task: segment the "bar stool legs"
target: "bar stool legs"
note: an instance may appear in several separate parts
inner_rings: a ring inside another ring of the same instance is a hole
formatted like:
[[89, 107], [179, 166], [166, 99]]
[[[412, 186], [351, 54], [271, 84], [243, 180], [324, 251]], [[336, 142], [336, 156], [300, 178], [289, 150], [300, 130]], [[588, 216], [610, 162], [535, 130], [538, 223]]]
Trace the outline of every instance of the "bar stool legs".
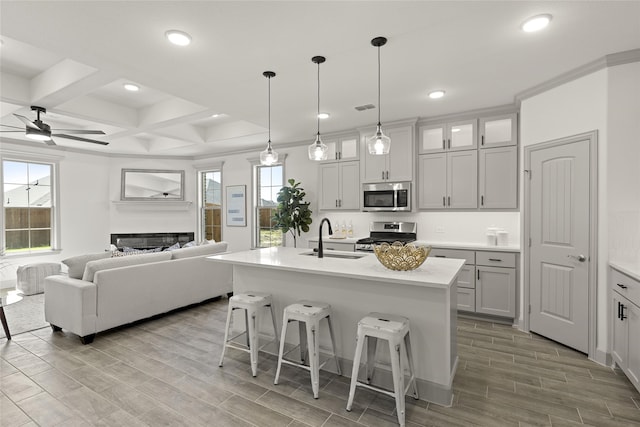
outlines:
[[[307, 301], [302, 301], [286, 306], [283, 316], [283, 325], [281, 334], [278, 361], [274, 384], [278, 384], [282, 363], [300, 367], [309, 371], [314, 398], [319, 398], [319, 371], [327, 362], [320, 363], [319, 333], [320, 320], [327, 319], [332, 345], [333, 356], [338, 374], [341, 375], [340, 365], [336, 352], [335, 336], [331, 320], [331, 308], [329, 304]], [[284, 349], [288, 323], [298, 321], [300, 340], [299, 345], [285, 353]], [[300, 363], [285, 359], [284, 356], [297, 348], [300, 350]], [[310, 366], [304, 365], [307, 359]]]
[[[263, 348], [259, 346], [258, 310], [262, 308], [269, 308], [272, 320], [274, 335], [274, 339], [278, 344], [278, 334], [273, 305], [271, 295], [257, 292], [249, 292], [234, 295], [230, 297], [225, 330], [224, 343], [220, 359], [219, 366], [222, 367], [225, 354], [226, 348], [229, 347], [244, 351], [249, 352], [252, 374], [255, 378], [257, 374], [258, 358], [258, 352]], [[237, 309], [241, 309], [245, 310], [245, 330], [233, 337], [229, 338], [229, 333], [233, 311]], [[233, 340], [243, 334], [246, 336], [246, 348], [236, 344]]]
[[[409, 331], [409, 320], [403, 317], [379, 313], [370, 313], [358, 322], [356, 347], [353, 364], [349, 395], [346, 410], [350, 411], [354, 400], [356, 387], [361, 386], [394, 397], [396, 404], [397, 415], [400, 426], [405, 426], [405, 395], [409, 388], [412, 387], [412, 394], [415, 399], [419, 399], [415, 375]], [[377, 339], [386, 339], [389, 344], [393, 383], [393, 392], [371, 385], [374, 372]], [[367, 341], [366, 383], [358, 380], [359, 369], [365, 340]], [[405, 350], [410, 376], [408, 385], [405, 389], [403, 346]]]

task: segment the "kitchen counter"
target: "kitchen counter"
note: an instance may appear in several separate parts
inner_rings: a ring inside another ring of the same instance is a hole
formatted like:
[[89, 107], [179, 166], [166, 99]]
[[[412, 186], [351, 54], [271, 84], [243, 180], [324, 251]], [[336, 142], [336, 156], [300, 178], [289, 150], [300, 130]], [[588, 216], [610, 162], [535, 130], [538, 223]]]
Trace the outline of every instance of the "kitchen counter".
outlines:
[[450, 249], [476, 250], [500, 252], [510, 252], [519, 253], [521, 250], [519, 246], [512, 245], [504, 246], [496, 246], [494, 245], [490, 246], [485, 244], [475, 243], [444, 242], [435, 242], [420, 240], [418, 240], [413, 243], [417, 245], [432, 246], [433, 248]]
[[[465, 260], [428, 258], [421, 267], [413, 271], [391, 271], [381, 265], [373, 253], [355, 253], [361, 258], [353, 259], [307, 256], [309, 249], [278, 247], [216, 255], [207, 258], [211, 261], [233, 264], [234, 292], [262, 291], [272, 294], [279, 325], [284, 307], [300, 299], [321, 301], [331, 304], [337, 345], [343, 375], [350, 375], [356, 340], [357, 322], [369, 312], [380, 312], [407, 316], [411, 323], [411, 336], [417, 381], [421, 399], [447, 406], [452, 404], [452, 383], [458, 361], [456, 342], [457, 312], [457, 278]], [[391, 373], [383, 367], [377, 370], [374, 383], [392, 389]], [[321, 349], [331, 347], [324, 324], [319, 338]], [[238, 325], [244, 325], [244, 319], [240, 313], [234, 318]], [[263, 325], [265, 334], [271, 334], [270, 325]], [[335, 371], [334, 363], [328, 363], [326, 368]], [[353, 256], [354, 252], [331, 252]], [[297, 343], [297, 339], [288, 338], [287, 342]], [[380, 356], [385, 355], [381, 347]]]
[[627, 263], [623, 263], [611, 261], [610, 260], [609, 265], [613, 268], [637, 281], [640, 281], [640, 266]]

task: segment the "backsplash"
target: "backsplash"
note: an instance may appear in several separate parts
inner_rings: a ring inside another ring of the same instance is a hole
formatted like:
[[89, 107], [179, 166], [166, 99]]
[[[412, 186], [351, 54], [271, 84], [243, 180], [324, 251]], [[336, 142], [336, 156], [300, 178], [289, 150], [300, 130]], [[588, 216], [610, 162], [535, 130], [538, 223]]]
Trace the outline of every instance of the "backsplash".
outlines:
[[418, 240], [433, 242], [485, 244], [487, 228], [494, 227], [504, 229], [508, 234], [508, 245], [517, 247], [520, 243], [520, 212], [429, 212], [407, 213], [378, 213], [356, 212], [325, 212], [315, 217], [308, 237], [317, 237], [317, 228], [313, 226], [323, 217], [329, 218], [334, 228], [343, 223], [353, 223], [353, 237], [365, 237], [369, 235], [369, 223], [373, 221], [411, 221], [417, 223], [417, 230]]
[[620, 212], [610, 212], [609, 217], [609, 261], [628, 266], [633, 267], [640, 272], [640, 211], [622, 211]]

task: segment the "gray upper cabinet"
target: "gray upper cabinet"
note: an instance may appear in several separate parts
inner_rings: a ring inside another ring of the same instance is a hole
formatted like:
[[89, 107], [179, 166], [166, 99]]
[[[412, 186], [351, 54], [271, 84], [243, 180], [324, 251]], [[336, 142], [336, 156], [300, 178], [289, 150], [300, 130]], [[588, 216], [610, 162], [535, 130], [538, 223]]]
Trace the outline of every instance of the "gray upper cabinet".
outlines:
[[325, 137], [323, 141], [328, 148], [328, 154], [326, 162], [359, 160], [359, 141], [357, 133], [339, 136], [331, 136]]
[[480, 148], [487, 148], [496, 147], [517, 145], [517, 113], [511, 113], [495, 116], [480, 118]]
[[445, 209], [449, 208], [458, 209], [477, 208], [477, 150], [468, 150], [448, 153], [425, 154], [419, 156], [419, 190], [418, 203], [420, 209]]
[[448, 151], [469, 150], [477, 147], [477, 119], [472, 119], [440, 124], [424, 125], [419, 127], [419, 153], [422, 154]]
[[378, 182], [388, 182], [409, 181], [413, 181], [414, 147], [413, 140], [414, 126], [410, 125], [397, 126], [383, 127], [383, 131], [391, 140], [390, 152], [386, 155], [370, 155], [366, 149], [366, 139], [373, 134], [375, 130], [362, 133], [363, 167], [363, 183]]
[[480, 201], [479, 206], [480, 209], [504, 209], [517, 208], [518, 183], [517, 168], [517, 146], [503, 147], [479, 150], [479, 197]]
[[320, 185], [320, 195], [319, 210], [358, 210], [360, 202], [360, 185], [359, 176], [360, 174], [359, 161], [352, 161], [348, 162], [337, 162], [321, 164], [319, 167]]

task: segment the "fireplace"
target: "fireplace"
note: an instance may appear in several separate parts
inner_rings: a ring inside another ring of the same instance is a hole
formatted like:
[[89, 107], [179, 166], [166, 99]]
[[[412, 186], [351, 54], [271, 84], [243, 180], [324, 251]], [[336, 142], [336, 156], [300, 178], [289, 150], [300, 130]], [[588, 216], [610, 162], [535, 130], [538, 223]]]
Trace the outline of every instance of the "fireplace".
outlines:
[[136, 249], [151, 249], [161, 247], [164, 249], [178, 243], [182, 246], [187, 243], [194, 240], [194, 232], [177, 232], [165, 233], [117, 233], [111, 234], [111, 244], [115, 245], [120, 250], [125, 247], [128, 247]]

